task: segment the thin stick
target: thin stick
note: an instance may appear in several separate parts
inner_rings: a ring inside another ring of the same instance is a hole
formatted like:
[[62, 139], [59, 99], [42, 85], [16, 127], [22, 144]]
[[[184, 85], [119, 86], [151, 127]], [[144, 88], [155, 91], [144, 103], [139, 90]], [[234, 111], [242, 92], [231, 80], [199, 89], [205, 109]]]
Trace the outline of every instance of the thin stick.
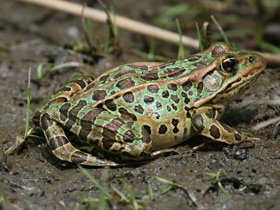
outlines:
[[[170, 42], [177, 44], [180, 42], [180, 38], [179, 34], [158, 28], [158, 27], [153, 26], [136, 21], [126, 18], [121, 16], [115, 15], [116, 23], [118, 27], [137, 33], [142, 34], [160, 39], [165, 41]], [[69, 13], [75, 15], [80, 16], [83, 9], [83, 5], [80, 5], [75, 3], [58, 0], [17, 0], [22, 2], [31, 3], [46, 7], [57, 10]], [[105, 23], [107, 21], [107, 17], [104, 11], [87, 7], [84, 7], [84, 17], [91, 19], [96, 21]], [[256, 52], [261, 55], [266, 59], [268, 63], [272, 65], [276, 65], [280, 64], [280, 55], [270, 53]], [[195, 49], [199, 49], [199, 41], [190, 37], [186, 36], [182, 36], [182, 41], [184, 45]], [[110, 13], [111, 17], [113, 15]]]
[[[177, 44], [180, 38], [177, 33], [172, 32], [153, 26], [133, 20], [120, 16], [116, 15], [115, 20], [116, 18], [116, 24], [121, 28], [137, 33], [146, 35], [150, 37], [153, 37]], [[82, 11], [83, 7], [82, 5], [70, 2], [58, 0], [18, 0], [18, 1], [30, 3], [35, 4], [57, 10], [69, 13], [75, 15], [80, 16]], [[84, 7], [84, 17], [91, 19], [96, 21], [105, 23], [107, 21], [107, 17], [104, 11], [99, 10], [94, 8]], [[198, 40], [186, 36], [182, 36], [182, 41], [184, 45], [198, 50], [199, 45]], [[111, 13], [110, 14], [111, 18], [114, 18]]]
[[280, 122], [280, 117], [276, 117], [271, 119], [270, 119], [266, 121], [260, 123], [252, 127], [251, 129], [255, 131], [256, 130], [258, 130], [268, 126], [275, 123]]

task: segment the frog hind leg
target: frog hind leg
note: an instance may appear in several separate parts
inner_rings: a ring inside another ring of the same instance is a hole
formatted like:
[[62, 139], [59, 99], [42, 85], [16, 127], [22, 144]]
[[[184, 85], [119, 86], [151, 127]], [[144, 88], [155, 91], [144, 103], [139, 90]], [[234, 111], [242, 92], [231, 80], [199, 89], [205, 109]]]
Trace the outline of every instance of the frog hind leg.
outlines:
[[[107, 165], [111, 166], [120, 165], [118, 163], [95, 157], [91, 155], [80, 151], [73, 147], [69, 141], [68, 141], [63, 129], [69, 130], [72, 133], [90, 145], [93, 145], [109, 154], [118, 155], [122, 159], [139, 160], [150, 157], [151, 155], [152, 142], [148, 133], [145, 129], [134, 120], [129, 118], [116, 115], [102, 108], [99, 108], [87, 106], [82, 102], [75, 104], [67, 102], [65, 103], [61, 103], [51, 104], [49, 109], [44, 112], [41, 116], [40, 123], [49, 144], [53, 149], [53, 153], [60, 159], [66, 160], [70, 162], [78, 163], [86, 165], [92, 165], [103, 166]], [[83, 155], [85, 160], [78, 161], [74, 158], [79, 154]], [[87, 155], [87, 160], [85, 155]]]
[[46, 137], [48, 143], [51, 147], [52, 148], [52, 152], [57, 158], [61, 160], [79, 164], [83, 165], [96, 166], [120, 166], [121, 164], [108, 160], [96, 157], [92, 155], [85, 152], [81, 151], [73, 146], [69, 141], [63, 129], [58, 123], [51, 119], [49, 115], [45, 112], [41, 117], [41, 126]]
[[109, 111], [101, 107], [92, 107], [84, 105], [81, 101], [77, 104], [65, 103], [61, 106], [58, 104], [53, 104], [50, 110], [57, 110], [58, 106], [60, 109], [59, 115], [54, 112], [50, 113], [55, 121], [62, 125], [66, 129], [77, 136], [81, 140], [102, 150], [109, 154], [117, 155], [120, 159], [139, 160], [147, 158], [151, 156], [152, 142], [149, 134], [144, 127], [138, 124], [136, 119], [132, 115], [128, 114], [124, 116], [109, 112]]
[[192, 117], [192, 125], [194, 129], [198, 134], [209, 138], [213, 141], [217, 141], [222, 142], [229, 144], [239, 144], [242, 142], [259, 140], [259, 138], [253, 137], [251, 134], [247, 133], [240, 132], [233, 128], [221, 122], [220, 122], [216, 119], [219, 115], [219, 114], [218, 110], [214, 107], [210, 106], [205, 106], [196, 110]]

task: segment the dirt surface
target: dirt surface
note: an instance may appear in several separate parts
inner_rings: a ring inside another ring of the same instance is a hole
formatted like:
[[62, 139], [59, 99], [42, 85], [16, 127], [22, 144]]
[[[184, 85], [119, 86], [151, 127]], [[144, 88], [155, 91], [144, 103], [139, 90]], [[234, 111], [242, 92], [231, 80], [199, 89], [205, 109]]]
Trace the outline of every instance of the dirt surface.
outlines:
[[[99, 208], [99, 203], [92, 203], [91, 207], [81, 202], [86, 198], [100, 197], [100, 192], [84, 174], [76, 167], [62, 167], [50, 153], [50, 149], [43, 140], [29, 140], [22, 151], [6, 157], [2, 152], [14, 143], [16, 137], [24, 134], [26, 115], [26, 94], [28, 69], [32, 67], [31, 97], [32, 95], [31, 114], [34, 114], [35, 109], [48, 100], [40, 97], [55, 93], [69, 78], [73, 74], [85, 70], [91, 74], [97, 75], [117, 65], [134, 61], [146, 61], [132, 53], [132, 49], [148, 52], [147, 44], [151, 39], [120, 30], [121, 53], [118, 57], [114, 56], [99, 59], [97, 63], [89, 56], [69, 53], [66, 47], [76, 37], [83, 37], [80, 18], [31, 5], [10, 1], [0, 0], [0, 6], [0, 161], [0, 198], [4, 198], [0, 205], [0, 209], [72, 209]], [[234, 146], [230, 146], [213, 143], [203, 150], [192, 152], [192, 147], [202, 142], [201, 138], [197, 137], [176, 148], [180, 154], [167, 155], [138, 166], [118, 168], [86, 168], [93, 178], [98, 181], [106, 180], [108, 190], [113, 197], [107, 204], [106, 209], [133, 209], [133, 206], [122, 203], [118, 195], [114, 194], [110, 186], [114, 186], [129, 197], [120, 179], [126, 179], [142, 209], [279, 209], [280, 203], [280, 125], [276, 123], [252, 133], [256, 136], [261, 137], [261, 141]], [[226, 123], [242, 131], [249, 131], [253, 125], [280, 115], [280, 107], [269, 104], [268, 100], [280, 98], [280, 75], [279, 66], [268, 68], [251, 87], [239, 101], [235, 101], [230, 108], [236, 112], [225, 119]], [[255, 32], [260, 22], [256, 9], [249, 5], [241, 5], [236, 14], [233, 7], [222, 13], [216, 8], [204, 5], [201, 14], [192, 19], [182, 16], [180, 20], [184, 33], [195, 37], [195, 21], [202, 22], [209, 19], [209, 14], [215, 14], [225, 30], [229, 32], [238, 48], [255, 49], [257, 38]], [[163, 1], [135, 1], [119, 1], [113, 5], [118, 14], [149, 23], [161, 14], [158, 5], [163, 5]], [[37, 80], [36, 69], [41, 62], [50, 62], [57, 65], [68, 61], [86, 62], [92, 64], [92, 68], [67, 68], [48, 75], [41, 80]], [[153, 175], [175, 182], [184, 187], [195, 201], [197, 208], [192, 202], [184, 190], [175, 188], [162, 195], [158, 194], [165, 185], [155, 180], [152, 185], [155, 193], [154, 201], [148, 200], [148, 182]], [[177, 46], [156, 40], [156, 54], [176, 59], [178, 50]], [[227, 175], [220, 178], [229, 195], [222, 192], [206, 172], [216, 173], [223, 168]], [[104, 39], [107, 27], [102, 24], [93, 23], [94, 34]], [[247, 183], [247, 188], [242, 190], [242, 182]], [[164, 1], [170, 5], [179, 1]], [[215, 31], [215, 40], [221, 39]], [[94, 7], [100, 7], [95, 2]], [[187, 48], [190, 53], [195, 52]]]

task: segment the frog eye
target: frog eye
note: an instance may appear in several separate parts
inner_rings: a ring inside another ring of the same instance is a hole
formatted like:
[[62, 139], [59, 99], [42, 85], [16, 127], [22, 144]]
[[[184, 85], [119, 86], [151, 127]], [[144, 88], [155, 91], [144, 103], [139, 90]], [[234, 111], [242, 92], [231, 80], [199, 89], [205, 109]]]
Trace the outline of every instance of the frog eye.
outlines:
[[237, 66], [238, 62], [236, 58], [234, 56], [230, 55], [226, 56], [222, 61], [222, 69], [228, 73], [233, 74], [235, 74], [237, 70]]

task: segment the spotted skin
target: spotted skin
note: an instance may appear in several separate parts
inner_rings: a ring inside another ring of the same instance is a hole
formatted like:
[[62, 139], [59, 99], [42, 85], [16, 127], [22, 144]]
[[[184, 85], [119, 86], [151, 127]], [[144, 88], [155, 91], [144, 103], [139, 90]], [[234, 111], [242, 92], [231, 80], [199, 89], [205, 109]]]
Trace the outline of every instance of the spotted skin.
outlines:
[[[218, 121], [224, 110], [229, 102], [252, 83], [265, 68], [265, 60], [259, 55], [244, 51], [233, 51], [226, 44], [216, 43], [206, 50], [185, 59], [164, 63], [133, 63], [120, 66], [109, 71], [97, 78], [85, 77], [65, 85], [52, 97], [48, 103], [38, 109], [33, 119], [34, 123], [42, 128], [48, 143], [52, 149], [53, 154], [59, 159], [73, 163], [95, 166], [118, 166], [123, 164], [123, 160], [138, 160], [149, 159], [155, 154], [163, 153], [168, 148], [178, 144], [196, 135], [206, 136], [214, 141], [224, 142], [228, 144], [239, 144], [240, 142], [256, 140], [256, 138], [238, 131]], [[93, 151], [98, 150], [97, 154], [82, 151], [72, 145], [65, 133], [66, 131], [79, 138], [83, 142], [94, 147]]]

